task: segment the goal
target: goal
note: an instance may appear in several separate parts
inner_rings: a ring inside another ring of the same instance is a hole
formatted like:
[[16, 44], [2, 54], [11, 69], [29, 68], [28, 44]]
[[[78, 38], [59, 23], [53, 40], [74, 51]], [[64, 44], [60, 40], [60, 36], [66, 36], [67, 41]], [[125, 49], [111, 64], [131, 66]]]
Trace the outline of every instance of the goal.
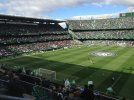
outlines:
[[40, 68], [38, 70], [38, 75], [42, 77], [52, 81], [56, 80], [56, 72], [51, 70]]

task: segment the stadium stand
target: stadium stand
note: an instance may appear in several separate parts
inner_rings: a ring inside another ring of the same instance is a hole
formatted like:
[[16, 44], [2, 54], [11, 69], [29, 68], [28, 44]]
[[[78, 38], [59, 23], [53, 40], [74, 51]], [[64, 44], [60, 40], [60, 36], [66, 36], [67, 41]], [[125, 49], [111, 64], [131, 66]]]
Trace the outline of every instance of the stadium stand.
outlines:
[[102, 30], [106, 29], [106, 30], [110, 29], [108, 30], [113, 29], [118, 29], [116, 30], [121, 29], [133, 29], [134, 25], [134, 18], [132, 17], [129, 17], [125, 18], [117, 18], [103, 19], [99, 19], [83, 20], [68, 20], [68, 24], [70, 29], [73, 30], [99, 30], [103, 29]]
[[123, 40], [127, 40], [134, 39], [134, 37], [133, 30], [124, 30], [118, 31], [120, 30], [113, 30], [115, 31], [111, 30], [113, 31], [95, 31], [85, 32], [87, 31], [83, 32], [76, 32], [76, 34], [79, 38], [77, 39], [108, 39], [111, 40], [109, 39], [113, 40], [111, 39], [121, 40], [119, 39]]
[[0, 58], [5, 57], [18, 55], [26, 52], [41, 51], [65, 47], [70, 45], [71, 40], [72, 40], [67, 30], [62, 28], [58, 23], [61, 21], [50, 20], [38, 19], [37, 19], [21, 17], [9, 16], [1, 15], [0, 18], [1, 18], [0, 25]]
[[106, 45], [108, 45], [106, 46], [111, 45], [124, 47], [128, 46], [126, 47], [130, 47], [134, 46], [134, 42], [132, 41], [127, 41], [121, 40], [123, 41], [115, 40], [117, 41], [113, 40], [87, 40], [82, 42], [86, 45], [103, 45], [101, 46]]
[[122, 17], [118, 18], [114, 18], [104, 19], [99, 19], [83, 20], [68, 20], [67, 23], [72, 34], [73, 32], [76, 40], [77, 39], [87, 44], [88, 43], [94, 43], [92, 44], [102, 43], [102, 42], [108, 45], [109, 44], [126, 44], [124, 45], [128, 44], [129, 46], [133, 46], [134, 44], [134, 18], [132, 17]]

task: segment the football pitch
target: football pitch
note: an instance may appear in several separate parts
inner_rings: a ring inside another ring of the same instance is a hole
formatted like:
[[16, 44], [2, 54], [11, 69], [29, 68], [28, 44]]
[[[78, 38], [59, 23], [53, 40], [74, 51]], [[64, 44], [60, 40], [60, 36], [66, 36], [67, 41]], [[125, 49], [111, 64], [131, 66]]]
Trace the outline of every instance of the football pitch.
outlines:
[[[124, 96], [130, 100], [134, 100], [134, 47], [128, 47], [108, 46], [99, 46], [95, 45], [97, 46], [87, 46], [75, 47], [67, 49], [61, 49], [53, 51], [48, 51], [43, 53], [35, 54], [27, 56], [22, 56], [12, 59], [1, 60], [0, 63], [5, 63], [9, 66], [12, 67], [17, 66], [28, 67], [32, 69], [43, 68], [51, 70], [56, 71], [57, 79], [57, 81], [63, 83], [63, 80], [67, 78], [70, 80], [76, 80], [76, 84], [79, 85], [83, 86], [85, 84], [90, 80], [94, 82], [95, 88], [97, 90], [104, 92], [106, 92], [106, 89], [110, 86], [112, 86], [116, 94], [120, 96]], [[116, 55], [113, 56], [102, 56], [92, 55], [93, 52], [110, 52]]]

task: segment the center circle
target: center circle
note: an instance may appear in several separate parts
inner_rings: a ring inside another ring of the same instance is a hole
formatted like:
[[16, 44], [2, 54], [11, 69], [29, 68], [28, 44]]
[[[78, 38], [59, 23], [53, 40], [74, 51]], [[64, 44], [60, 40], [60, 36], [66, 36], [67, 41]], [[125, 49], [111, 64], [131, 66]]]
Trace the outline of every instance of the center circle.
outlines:
[[95, 56], [106, 57], [115, 56], [115, 53], [111, 52], [105, 52], [101, 51], [99, 52], [92, 52], [91, 55]]

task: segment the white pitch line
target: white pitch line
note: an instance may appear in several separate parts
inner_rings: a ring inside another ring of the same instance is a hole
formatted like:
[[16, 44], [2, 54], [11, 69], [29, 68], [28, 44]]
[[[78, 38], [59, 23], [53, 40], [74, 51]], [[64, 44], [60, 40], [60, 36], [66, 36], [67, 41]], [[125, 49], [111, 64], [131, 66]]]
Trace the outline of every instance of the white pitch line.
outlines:
[[113, 86], [117, 84], [117, 83], [120, 79], [122, 75], [120, 75], [117, 80], [113, 83], [111, 87], [115, 87]]

